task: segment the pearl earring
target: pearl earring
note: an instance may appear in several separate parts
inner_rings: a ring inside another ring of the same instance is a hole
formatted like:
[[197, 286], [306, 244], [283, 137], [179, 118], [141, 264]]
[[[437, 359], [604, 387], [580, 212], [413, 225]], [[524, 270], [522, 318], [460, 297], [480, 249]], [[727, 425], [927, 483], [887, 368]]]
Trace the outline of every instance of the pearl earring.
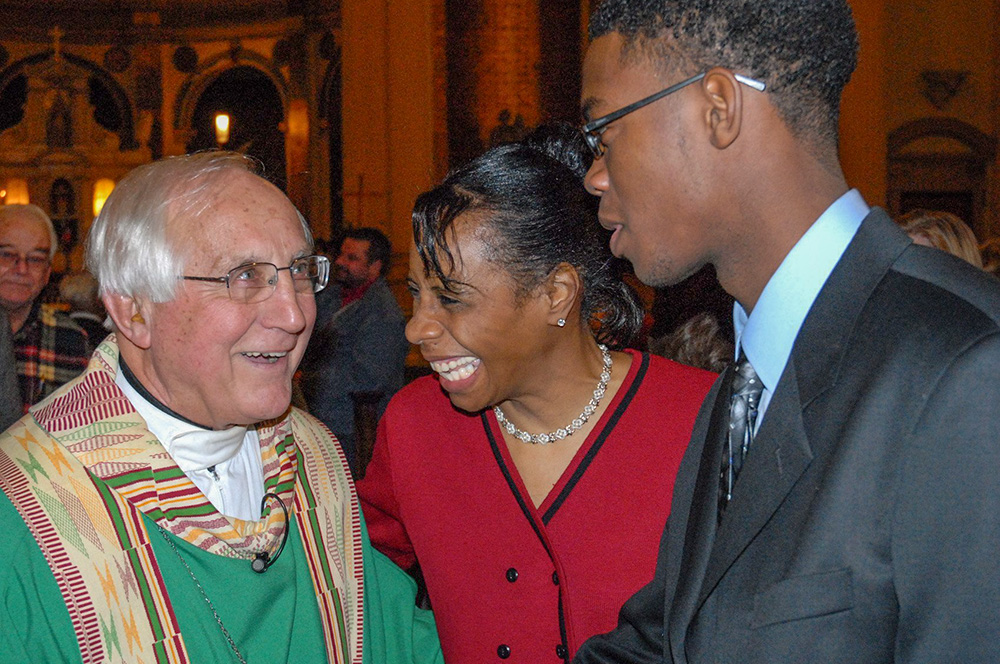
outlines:
[[559, 318], [557, 322], [557, 326], [561, 328], [566, 326], [566, 320], [563, 318]]

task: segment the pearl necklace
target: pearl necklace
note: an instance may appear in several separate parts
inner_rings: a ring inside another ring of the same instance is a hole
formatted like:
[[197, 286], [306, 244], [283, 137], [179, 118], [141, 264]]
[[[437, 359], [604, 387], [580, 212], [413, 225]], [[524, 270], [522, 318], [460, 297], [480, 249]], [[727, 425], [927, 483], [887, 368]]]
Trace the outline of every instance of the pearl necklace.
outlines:
[[599, 344], [603, 359], [603, 367], [597, 387], [593, 392], [593, 396], [580, 415], [567, 426], [556, 430], [550, 433], [531, 434], [518, 428], [507, 419], [499, 405], [495, 406], [493, 410], [498, 421], [505, 431], [525, 443], [546, 445], [564, 439], [574, 433], [582, 427], [596, 411], [602, 399], [605, 395], [607, 386], [611, 376], [612, 358], [608, 348], [603, 344]]

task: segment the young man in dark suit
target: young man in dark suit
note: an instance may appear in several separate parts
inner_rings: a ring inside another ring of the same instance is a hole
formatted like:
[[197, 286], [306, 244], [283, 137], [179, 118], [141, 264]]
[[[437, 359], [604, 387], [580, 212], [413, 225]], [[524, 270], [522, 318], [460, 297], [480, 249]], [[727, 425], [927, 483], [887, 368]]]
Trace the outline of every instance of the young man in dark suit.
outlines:
[[738, 363], [722, 374], [702, 410], [679, 475], [654, 580], [624, 606], [617, 631], [588, 640], [574, 662], [870, 663], [996, 661], [1000, 636], [1000, 581], [995, 562], [1000, 545], [1000, 284], [945, 253], [913, 245], [880, 209], [871, 209], [845, 181], [838, 155], [838, 106], [857, 59], [857, 35], [847, 0], [607, 0], [593, 12], [583, 78], [584, 131], [596, 156], [585, 183], [601, 199], [600, 216], [615, 253], [630, 259], [640, 279], [655, 286], [676, 283], [709, 262], [734, 298]]

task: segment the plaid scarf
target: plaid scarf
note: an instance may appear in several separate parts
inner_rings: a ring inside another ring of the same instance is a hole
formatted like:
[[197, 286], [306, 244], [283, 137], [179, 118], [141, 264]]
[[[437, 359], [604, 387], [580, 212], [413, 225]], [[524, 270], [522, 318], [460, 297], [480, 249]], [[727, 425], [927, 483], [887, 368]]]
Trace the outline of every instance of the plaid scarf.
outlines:
[[90, 355], [85, 334], [70, 318], [52, 305], [36, 303], [24, 324], [13, 338], [19, 384], [24, 412], [50, 394], [56, 389], [79, 375], [87, 365]]

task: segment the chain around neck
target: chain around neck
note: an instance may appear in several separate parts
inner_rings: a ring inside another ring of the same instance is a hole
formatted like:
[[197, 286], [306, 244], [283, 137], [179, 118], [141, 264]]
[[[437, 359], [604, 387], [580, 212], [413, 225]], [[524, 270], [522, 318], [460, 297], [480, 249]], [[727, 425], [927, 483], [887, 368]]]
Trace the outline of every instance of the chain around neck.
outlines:
[[578, 417], [573, 419], [569, 425], [549, 433], [531, 434], [518, 428], [507, 419], [499, 405], [495, 406], [493, 410], [498, 421], [505, 431], [525, 443], [546, 445], [564, 439], [582, 428], [589, 419], [596, 411], [606, 392], [607, 385], [610, 380], [613, 361], [610, 353], [606, 345], [599, 344], [603, 359], [603, 367], [598, 385], [594, 391], [593, 396]]
[[165, 529], [156, 524], [156, 527], [188, 573], [213, 615], [222, 634], [228, 643], [238, 661], [242, 664], [247, 664], [234, 640], [223, 623], [219, 614], [207, 593], [197, 578], [189, 565], [180, 553], [178, 549]]

